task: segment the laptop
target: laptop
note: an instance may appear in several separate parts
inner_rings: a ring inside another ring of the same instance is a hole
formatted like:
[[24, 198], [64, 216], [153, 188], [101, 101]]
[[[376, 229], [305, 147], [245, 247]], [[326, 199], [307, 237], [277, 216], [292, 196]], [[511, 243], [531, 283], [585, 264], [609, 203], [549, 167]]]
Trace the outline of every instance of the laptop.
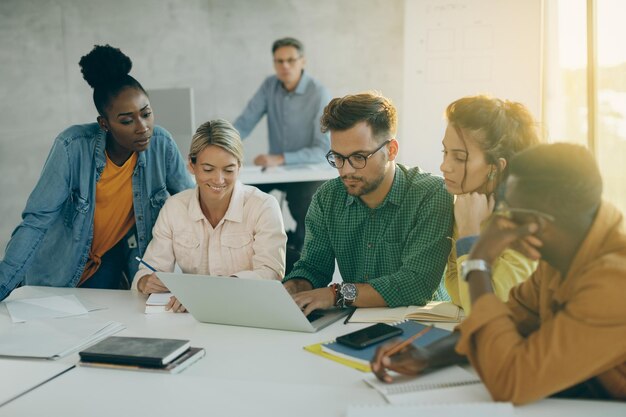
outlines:
[[325, 327], [349, 314], [349, 309], [316, 310], [306, 317], [279, 280], [263, 280], [174, 273], [158, 272], [158, 277], [185, 307], [194, 318], [201, 322], [304, 332], [315, 332]]

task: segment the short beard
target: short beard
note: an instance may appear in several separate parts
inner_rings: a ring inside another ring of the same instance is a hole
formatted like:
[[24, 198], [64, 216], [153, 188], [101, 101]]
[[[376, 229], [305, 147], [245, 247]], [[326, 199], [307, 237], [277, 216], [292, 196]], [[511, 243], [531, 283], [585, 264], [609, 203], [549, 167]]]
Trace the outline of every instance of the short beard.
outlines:
[[356, 197], [360, 197], [368, 194], [372, 192], [377, 189], [385, 178], [385, 170], [383, 166], [382, 171], [373, 181], [369, 182], [363, 179], [363, 177], [351, 175], [342, 176], [342, 179], [352, 179], [361, 180], [363, 183], [362, 187], [354, 190], [346, 186], [346, 190], [349, 195]]

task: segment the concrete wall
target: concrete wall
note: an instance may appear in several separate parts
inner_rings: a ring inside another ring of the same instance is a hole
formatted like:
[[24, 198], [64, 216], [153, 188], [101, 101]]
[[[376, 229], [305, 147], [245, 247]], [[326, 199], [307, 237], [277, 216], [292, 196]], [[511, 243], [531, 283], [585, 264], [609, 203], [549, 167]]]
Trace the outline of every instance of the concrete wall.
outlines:
[[[264, 78], [273, 72], [270, 47], [273, 40], [287, 35], [302, 39], [307, 48], [308, 71], [328, 87], [334, 96], [370, 89], [379, 90], [399, 105], [403, 102], [403, 0], [264, 0], [260, 1], [244, 0], [108, 0], [1, 0], [0, 5], [0, 163], [0, 259], [12, 231], [19, 222], [20, 214], [40, 172], [54, 137], [68, 125], [94, 121], [97, 115], [91, 100], [91, 89], [83, 80], [77, 63], [94, 45], [107, 43], [120, 48], [133, 60], [132, 74], [148, 89], [179, 87], [193, 87], [195, 96], [195, 121], [199, 124], [211, 118], [222, 117], [233, 121]], [[246, 142], [247, 160], [267, 148], [266, 130], [263, 122]]]

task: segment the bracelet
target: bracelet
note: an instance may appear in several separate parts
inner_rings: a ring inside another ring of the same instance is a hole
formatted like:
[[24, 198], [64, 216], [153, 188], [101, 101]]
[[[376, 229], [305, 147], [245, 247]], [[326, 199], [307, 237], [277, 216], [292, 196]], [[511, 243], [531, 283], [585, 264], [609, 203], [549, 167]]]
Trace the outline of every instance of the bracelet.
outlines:
[[334, 300], [334, 304], [335, 306], [339, 306], [340, 300], [341, 302], [340, 295], [340, 284], [336, 283], [334, 283], [330, 285], [329, 286], [333, 294]]

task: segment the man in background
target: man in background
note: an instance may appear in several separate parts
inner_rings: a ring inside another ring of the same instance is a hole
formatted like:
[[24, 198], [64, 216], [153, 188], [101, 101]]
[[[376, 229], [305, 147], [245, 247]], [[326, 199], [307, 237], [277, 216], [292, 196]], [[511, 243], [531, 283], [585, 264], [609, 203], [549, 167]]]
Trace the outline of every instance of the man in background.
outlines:
[[[275, 75], [267, 77], [234, 124], [243, 139], [248, 136], [263, 116], [267, 115], [269, 139], [269, 153], [256, 156], [253, 163], [264, 168], [283, 165], [321, 163], [325, 161], [325, 155], [329, 149], [329, 136], [320, 130], [320, 119], [324, 107], [330, 101], [330, 96], [326, 88], [308, 74], [304, 69], [306, 63], [303, 44], [295, 38], [283, 38], [274, 42], [272, 47]], [[304, 220], [313, 195], [323, 181], [300, 183], [282, 183], [256, 186], [266, 193], [276, 188], [285, 192], [290, 211], [297, 224], [295, 234], [288, 234], [288, 250], [299, 252], [303, 246], [305, 231]]]

